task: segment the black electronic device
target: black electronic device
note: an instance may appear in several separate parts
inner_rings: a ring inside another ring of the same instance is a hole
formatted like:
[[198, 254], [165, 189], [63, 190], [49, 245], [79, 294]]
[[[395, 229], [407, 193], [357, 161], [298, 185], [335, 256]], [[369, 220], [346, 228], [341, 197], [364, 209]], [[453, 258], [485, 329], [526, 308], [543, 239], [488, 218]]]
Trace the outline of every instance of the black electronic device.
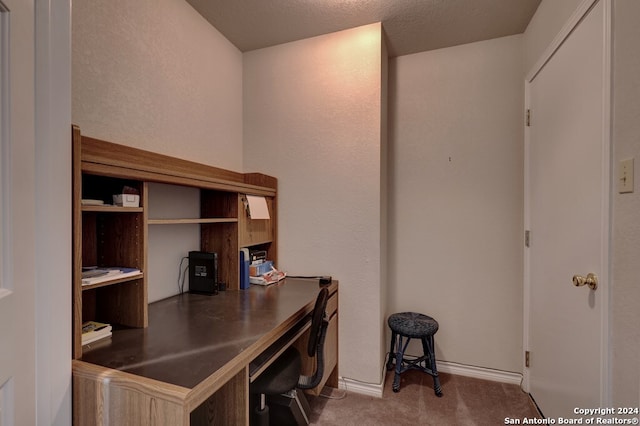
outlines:
[[189, 251], [189, 292], [212, 295], [218, 292], [217, 286], [218, 280], [218, 270], [217, 253], [213, 252]]
[[265, 250], [255, 250], [251, 249], [250, 251], [249, 249], [250, 257], [250, 262], [252, 263], [256, 262], [265, 261], [267, 258], [267, 251]]

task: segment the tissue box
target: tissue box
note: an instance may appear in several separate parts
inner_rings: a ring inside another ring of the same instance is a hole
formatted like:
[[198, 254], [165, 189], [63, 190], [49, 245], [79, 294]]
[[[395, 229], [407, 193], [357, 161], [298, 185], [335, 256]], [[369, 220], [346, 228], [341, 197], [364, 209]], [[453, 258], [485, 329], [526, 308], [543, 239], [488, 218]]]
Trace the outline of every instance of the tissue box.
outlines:
[[139, 202], [140, 196], [136, 194], [113, 194], [113, 201], [114, 205], [125, 207], [139, 207]]

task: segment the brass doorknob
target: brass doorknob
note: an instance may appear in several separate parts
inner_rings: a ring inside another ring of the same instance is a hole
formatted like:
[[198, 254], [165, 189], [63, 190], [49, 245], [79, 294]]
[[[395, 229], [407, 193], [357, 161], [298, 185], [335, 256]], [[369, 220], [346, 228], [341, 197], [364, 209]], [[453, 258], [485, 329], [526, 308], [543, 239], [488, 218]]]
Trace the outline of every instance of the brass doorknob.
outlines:
[[573, 275], [573, 284], [578, 287], [586, 285], [592, 290], [596, 290], [598, 286], [598, 280], [596, 275], [592, 273], [588, 273], [586, 277], [579, 275]]

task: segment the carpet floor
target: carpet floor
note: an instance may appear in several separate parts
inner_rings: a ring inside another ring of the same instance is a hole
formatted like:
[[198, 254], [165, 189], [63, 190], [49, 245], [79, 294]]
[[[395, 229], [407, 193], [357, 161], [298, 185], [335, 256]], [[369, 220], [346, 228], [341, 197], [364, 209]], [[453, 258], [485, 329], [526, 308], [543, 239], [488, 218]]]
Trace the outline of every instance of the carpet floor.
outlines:
[[539, 417], [537, 410], [527, 394], [522, 391], [518, 385], [495, 382], [455, 375], [439, 373], [443, 394], [440, 399], [434, 395], [432, 377], [415, 369], [402, 373], [400, 390], [397, 394], [392, 391], [393, 372], [387, 373], [382, 398], [373, 397], [338, 389], [324, 388], [323, 393], [331, 397], [308, 397], [311, 410], [311, 425], [362, 426], [407, 425], [438, 425], [467, 426], [504, 425], [506, 418], [519, 419]]

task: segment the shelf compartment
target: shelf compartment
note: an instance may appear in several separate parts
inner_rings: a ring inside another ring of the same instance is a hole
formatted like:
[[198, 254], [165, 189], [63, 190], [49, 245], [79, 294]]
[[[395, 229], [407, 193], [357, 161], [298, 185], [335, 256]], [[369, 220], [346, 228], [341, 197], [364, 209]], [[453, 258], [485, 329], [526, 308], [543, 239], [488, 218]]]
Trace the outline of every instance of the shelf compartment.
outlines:
[[123, 279], [121, 283], [110, 282], [110, 285], [96, 286], [92, 288], [83, 289], [82, 296], [82, 322], [92, 320], [117, 325], [142, 328], [148, 326], [147, 311], [147, 300], [143, 277]]
[[[124, 207], [113, 206], [113, 195], [122, 193], [125, 186], [136, 190], [138, 194], [142, 195], [142, 182], [134, 180], [88, 174], [82, 174], [82, 199], [97, 200], [103, 201], [105, 205], [82, 205], [83, 212], [87, 208], [107, 209], [109, 211]], [[140, 209], [144, 207], [141, 201]], [[132, 207], [126, 208], [124, 209], [134, 209]], [[90, 210], [93, 211], [103, 211], [101, 210]]]
[[83, 235], [82, 252], [82, 266], [90, 266], [109, 267], [113, 266], [132, 267], [144, 270], [142, 244], [143, 226], [143, 214], [129, 211], [116, 214], [109, 212], [97, 212], [89, 211], [82, 214], [82, 231]]

